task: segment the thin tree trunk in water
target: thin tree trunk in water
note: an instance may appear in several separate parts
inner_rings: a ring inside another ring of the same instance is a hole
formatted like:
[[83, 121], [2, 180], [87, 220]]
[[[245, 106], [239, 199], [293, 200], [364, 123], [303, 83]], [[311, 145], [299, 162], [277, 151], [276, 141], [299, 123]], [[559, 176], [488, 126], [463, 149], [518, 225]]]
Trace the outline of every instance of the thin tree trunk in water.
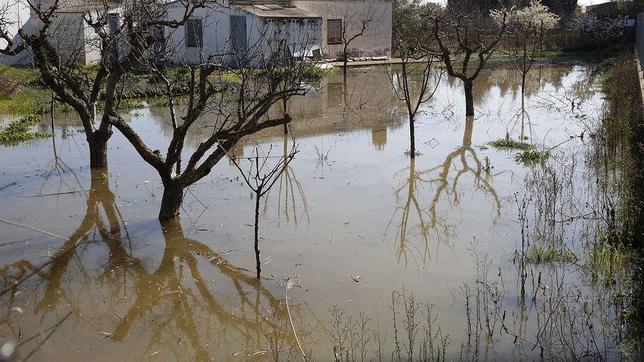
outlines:
[[164, 189], [161, 206], [159, 214], [159, 220], [163, 222], [169, 220], [173, 219], [179, 215], [183, 199], [183, 188], [174, 181], [168, 181], [164, 183]]
[[464, 86], [466, 105], [466, 116], [472, 116], [474, 115], [473, 94], [473, 82], [471, 81], [464, 81]]
[[256, 278], [260, 280], [261, 272], [260, 254], [259, 245], [259, 218], [260, 202], [261, 188], [256, 192], [255, 205], [255, 211], [254, 234], [254, 244], [256, 263]]
[[414, 116], [410, 116], [410, 120], [409, 124], [410, 128], [410, 156], [412, 159], [415, 158], [416, 154], [415, 147], [415, 130], [414, 125], [415, 121], [413, 117]]
[[521, 101], [521, 125], [520, 142], [523, 142], [525, 138], [524, 132], [525, 130], [525, 98], [523, 90], [523, 86], [522, 88]]
[[345, 45], [343, 51], [343, 82], [346, 89], [347, 75], [348, 55], [347, 52], [347, 45]]

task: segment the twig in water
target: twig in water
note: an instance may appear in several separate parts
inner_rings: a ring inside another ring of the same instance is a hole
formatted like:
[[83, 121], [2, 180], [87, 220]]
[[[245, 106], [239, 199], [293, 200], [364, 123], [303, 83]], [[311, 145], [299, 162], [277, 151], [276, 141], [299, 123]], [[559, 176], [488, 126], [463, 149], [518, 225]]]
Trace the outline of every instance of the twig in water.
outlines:
[[34, 227], [21, 224], [9, 220], [1, 219], [0, 218], [0, 222], [12, 225], [23, 228], [41, 233], [47, 235], [66, 241], [68, 241], [68, 238], [40, 229]]
[[0, 186], [0, 191], [1, 191], [12, 186], [17, 185], [17, 183], [15, 182], [11, 182], [13, 183], [10, 183], [1, 187]]
[[306, 361], [308, 360], [306, 355], [304, 351], [303, 350], [301, 343], [297, 335], [292, 318], [288, 301], [288, 290], [292, 288], [293, 286], [293, 282], [291, 278], [289, 278], [286, 285], [285, 292], [285, 302], [289, 319], [293, 334], [299, 349], [301, 353], [301, 356], [305, 362]]

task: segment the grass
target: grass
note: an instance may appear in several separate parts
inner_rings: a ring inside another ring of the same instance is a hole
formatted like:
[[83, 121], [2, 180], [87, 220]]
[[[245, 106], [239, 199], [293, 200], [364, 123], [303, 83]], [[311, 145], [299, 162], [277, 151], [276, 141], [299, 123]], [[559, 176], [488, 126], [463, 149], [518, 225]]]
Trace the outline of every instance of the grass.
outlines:
[[551, 264], [555, 263], [564, 264], [569, 264], [577, 262], [577, 257], [572, 250], [565, 248], [561, 249], [551, 245], [544, 247], [545, 246], [531, 245], [526, 252], [526, 262], [533, 264]]
[[26, 84], [35, 82], [39, 79], [39, 75], [37, 71], [33, 68], [21, 67], [10, 66], [4, 65], [0, 65], [0, 75], [8, 79], [13, 82], [21, 84]]
[[522, 164], [525, 166], [529, 166], [529, 167], [541, 164], [549, 158], [550, 154], [548, 151], [542, 151], [531, 149], [522, 151], [515, 156], [515, 161]]
[[488, 144], [498, 150], [503, 150], [507, 151], [512, 150], [521, 150], [525, 151], [533, 149], [534, 145], [524, 142], [515, 140], [508, 138], [499, 139], [489, 142]]
[[10, 123], [8, 127], [0, 131], [0, 143], [6, 146], [10, 146], [15, 145], [21, 142], [27, 141], [47, 136], [44, 134], [32, 131], [35, 126], [39, 124], [42, 120], [37, 116], [31, 115], [19, 119]]

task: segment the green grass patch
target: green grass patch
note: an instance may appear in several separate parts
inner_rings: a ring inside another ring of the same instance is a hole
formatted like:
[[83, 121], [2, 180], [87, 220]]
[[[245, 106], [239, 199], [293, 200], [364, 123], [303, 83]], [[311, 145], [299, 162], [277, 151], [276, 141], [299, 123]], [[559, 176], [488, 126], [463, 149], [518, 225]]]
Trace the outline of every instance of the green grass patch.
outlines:
[[539, 164], [543, 164], [550, 156], [550, 153], [547, 151], [540, 151], [531, 149], [529, 150], [525, 150], [517, 154], [515, 158], [516, 161], [526, 166], [534, 166]]
[[6, 146], [11, 146], [26, 141], [33, 140], [37, 138], [45, 137], [48, 135], [36, 132], [33, 132], [33, 128], [41, 122], [41, 118], [35, 115], [30, 115], [11, 122], [8, 127], [0, 131], [0, 143]]
[[51, 98], [50, 93], [44, 90], [29, 88], [22, 88], [18, 92], [0, 98], [0, 114], [26, 115], [33, 114], [43, 114], [48, 112]]
[[572, 250], [565, 248], [560, 248], [553, 246], [545, 246], [531, 245], [526, 252], [526, 262], [533, 264], [551, 264], [555, 263], [562, 264], [569, 264], [577, 262], [577, 258]]
[[0, 75], [1, 75], [11, 81], [20, 84], [25, 84], [32, 83], [40, 79], [40, 77], [36, 69], [25, 67], [19, 67], [4, 65], [0, 65]]
[[488, 144], [494, 148], [498, 150], [510, 151], [511, 150], [521, 150], [525, 151], [534, 149], [534, 145], [528, 143], [507, 138], [503, 138], [505, 139], [500, 139], [489, 142]]

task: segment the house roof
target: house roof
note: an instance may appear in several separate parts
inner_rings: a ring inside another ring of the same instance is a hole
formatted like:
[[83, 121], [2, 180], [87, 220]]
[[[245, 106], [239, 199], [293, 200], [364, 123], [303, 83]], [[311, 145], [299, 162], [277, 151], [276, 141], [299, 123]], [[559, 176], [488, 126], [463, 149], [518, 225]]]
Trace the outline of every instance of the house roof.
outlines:
[[319, 18], [320, 16], [314, 14], [299, 8], [292, 6], [285, 6], [274, 3], [263, 3], [259, 4], [252, 1], [236, 1], [232, 4], [242, 10], [260, 17], [283, 18]]
[[[103, 9], [106, 5], [110, 9], [114, 9], [121, 5], [121, 0], [109, 0], [104, 2], [103, 0], [61, 0], [58, 5], [56, 12], [65, 13], [83, 13], [99, 9]], [[43, 7], [47, 7], [47, 1], [42, 1]], [[53, 1], [50, 2], [53, 4]]]
[[231, 4], [239, 8], [244, 11], [248, 12], [260, 17], [272, 17], [295, 18], [317, 18], [319, 16], [302, 9], [296, 7], [291, 0], [231, 0]]

